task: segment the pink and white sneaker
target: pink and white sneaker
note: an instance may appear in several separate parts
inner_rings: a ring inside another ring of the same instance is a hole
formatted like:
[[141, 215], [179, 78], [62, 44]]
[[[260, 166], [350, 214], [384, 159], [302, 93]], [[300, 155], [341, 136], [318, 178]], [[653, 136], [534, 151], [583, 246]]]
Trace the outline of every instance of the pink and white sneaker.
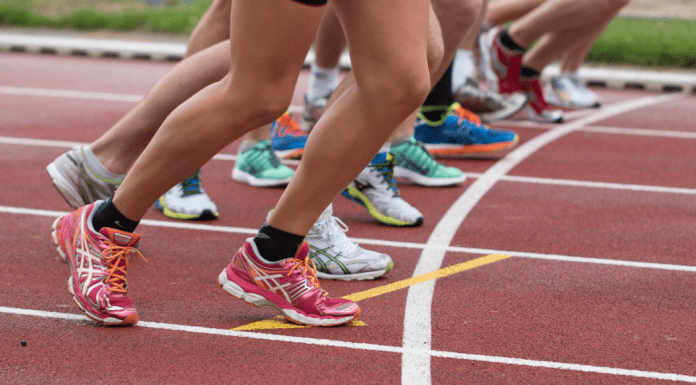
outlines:
[[328, 293], [321, 289], [316, 276], [316, 268], [308, 257], [309, 247], [306, 241], [301, 244], [294, 258], [275, 263], [271, 263], [262, 259], [252, 238], [249, 238], [233, 257], [232, 262], [219, 274], [218, 282], [226, 292], [253, 305], [260, 307], [274, 307], [286, 318], [292, 322], [305, 325], [324, 326], [333, 326], [345, 324], [358, 318], [361, 310], [356, 303], [345, 299], [328, 297]]
[[95, 211], [103, 201], [96, 201], [56, 220], [53, 224], [52, 240], [61, 259], [69, 264], [71, 273], [68, 283], [68, 289], [78, 307], [92, 320], [107, 325], [135, 325], [139, 318], [130, 298], [126, 297], [127, 291], [126, 275], [135, 254], [142, 255], [135, 247], [141, 235], [104, 227], [97, 233], [92, 226], [92, 218]]

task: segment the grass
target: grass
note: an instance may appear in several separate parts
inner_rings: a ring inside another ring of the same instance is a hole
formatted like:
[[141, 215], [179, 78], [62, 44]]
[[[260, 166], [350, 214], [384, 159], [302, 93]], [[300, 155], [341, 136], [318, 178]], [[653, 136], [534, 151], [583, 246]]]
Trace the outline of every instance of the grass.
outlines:
[[0, 0], [0, 25], [6, 26], [51, 28], [81, 30], [105, 30], [159, 32], [175, 34], [187, 34], [191, 32], [213, 0], [197, 0], [190, 2], [174, 2], [175, 6], [150, 6], [140, 1], [132, 0], [61, 0]]
[[[0, 26], [36, 27], [81, 30], [105, 30], [155, 32], [175, 34], [189, 34], [198, 22], [210, 4], [212, 0], [195, 0], [184, 2], [177, 0], [169, 0], [170, 6], [150, 6], [140, 0], [0, 0]], [[588, 63], [604, 63], [633, 66], [696, 69], [696, 20], [615, 18], [608, 26], [587, 57]]]

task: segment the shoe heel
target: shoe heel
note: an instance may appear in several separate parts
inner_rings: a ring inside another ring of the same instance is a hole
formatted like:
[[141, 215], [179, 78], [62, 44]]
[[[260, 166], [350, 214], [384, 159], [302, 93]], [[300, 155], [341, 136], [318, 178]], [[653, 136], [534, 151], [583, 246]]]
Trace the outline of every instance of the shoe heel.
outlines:
[[51, 238], [53, 243], [56, 248], [59, 258], [62, 262], [67, 263], [67, 259], [65, 254], [61, 246], [59, 239], [60, 227], [60, 223], [59, 223], [62, 218], [57, 218], [54, 222], [52, 226]]
[[267, 306], [268, 301], [264, 298], [262, 296], [244, 291], [241, 287], [234, 282], [229, 279], [227, 275], [226, 269], [219, 274], [218, 282], [222, 289], [229, 294], [250, 304], [257, 306], [262, 307], [261, 303], [263, 302]]

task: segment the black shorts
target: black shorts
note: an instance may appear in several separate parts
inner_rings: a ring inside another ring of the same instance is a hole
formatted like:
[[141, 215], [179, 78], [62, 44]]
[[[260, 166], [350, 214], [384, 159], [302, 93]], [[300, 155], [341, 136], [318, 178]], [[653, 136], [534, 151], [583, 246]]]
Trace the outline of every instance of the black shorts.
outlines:
[[311, 6], [322, 6], [326, 5], [327, 1], [328, 0], [293, 0], [299, 3]]

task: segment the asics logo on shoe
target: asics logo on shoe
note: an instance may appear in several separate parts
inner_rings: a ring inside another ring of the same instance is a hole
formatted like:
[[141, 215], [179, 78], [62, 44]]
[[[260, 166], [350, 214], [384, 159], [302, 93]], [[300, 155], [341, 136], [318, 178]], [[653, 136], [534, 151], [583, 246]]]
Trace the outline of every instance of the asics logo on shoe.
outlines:
[[286, 274], [278, 273], [268, 272], [263, 269], [258, 267], [249, 257], [244, 250], [241, 254], [244, 259], [244, 265], [246, 265], [247, 271], [254, 280], [257, 285], [268, 290], [272, 291], [285, 298], [286, 301], [293, 303], [297, 298], [301, 297], [304, 293], [313, 288], [308, 281], [304, 279], [294, 283], [290, 282], [284, 283], [279, 282], [278, 279], [282, 279]]

